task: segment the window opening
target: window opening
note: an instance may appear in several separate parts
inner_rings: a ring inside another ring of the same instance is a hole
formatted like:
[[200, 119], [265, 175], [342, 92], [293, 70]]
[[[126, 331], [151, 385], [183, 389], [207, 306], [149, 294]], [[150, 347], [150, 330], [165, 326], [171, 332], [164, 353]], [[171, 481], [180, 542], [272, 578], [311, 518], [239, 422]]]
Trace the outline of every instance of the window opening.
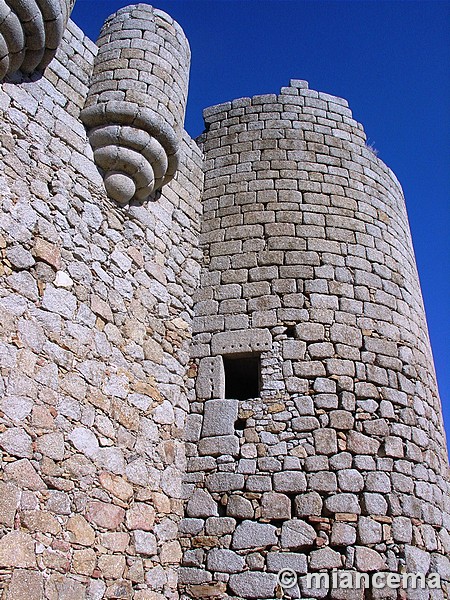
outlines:
[[296, 329], [295, 325], [288, 325], [287, 327], [286, 325], [285, 335], [289, 338], [295, 338], [296, 336]]
[[231, 399], [246, 400], [252, 398], [260, 397], [261, 385], [260, 355], [242, 356], [232, 356], [223, 356], [224, 369], [225, 375], [225, 397]]

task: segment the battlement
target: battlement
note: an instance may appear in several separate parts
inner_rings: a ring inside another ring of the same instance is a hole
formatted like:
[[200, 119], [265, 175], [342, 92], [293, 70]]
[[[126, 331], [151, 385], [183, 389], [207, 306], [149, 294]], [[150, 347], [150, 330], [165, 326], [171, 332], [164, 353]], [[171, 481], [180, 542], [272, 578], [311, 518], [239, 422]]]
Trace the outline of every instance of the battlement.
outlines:
[[[420, 571], [440, 574], [443, 589], [419, 596], [430, 600], [450, 596], [450, 477], [441, 410], [403, 193], [394, 173], [367, 148], [364, 131], [343, 99], [309, 89], [306, 81], [293, 80], [278, 93], [241, 98], [204, 109], [205, 131], [196, 144], [183, 129], [191, 50], [181, 27], [166, 14], [144, 3], [121, 9], [106, 20], [96, 45], [68, 18], [73, 2], [58, 0], [7, 0], [0, 18], [0, 165], [0, 594], [7, 600], [169, 600], [199, 598], [272, 599], [283, 595], [276, 573], [288, 567], [299, 577], [291, 596], [307, 597], [305, 573], [347, 569], [354, 573]], [[344, 596], [323, 588], [317, 596], [336, 599]], [[365, 599], [380, 598], [378, 591], [368, 590]]]

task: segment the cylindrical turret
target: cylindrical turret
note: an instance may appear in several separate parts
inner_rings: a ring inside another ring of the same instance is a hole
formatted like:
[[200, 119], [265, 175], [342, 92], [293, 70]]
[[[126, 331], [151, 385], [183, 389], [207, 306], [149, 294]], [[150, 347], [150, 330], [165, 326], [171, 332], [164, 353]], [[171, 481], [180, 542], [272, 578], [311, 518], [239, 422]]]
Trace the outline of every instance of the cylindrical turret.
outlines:
[[60, 43], [74, 4], [76, 0], [5, 0], [0, 3], [0, 80], [19, 71], [27, 75], [44, 70], [54, 57]]
[[178, 152], [186, 105], [190, 55], [188, 42], [180, 26], [165, 13], [144, 3], [120, 9], [106, 21], [98, 40], [99, 52], [95, 62], [88, 98], [81, 117], [87, 128], [97, 167], [104, 173], [105, 186], [109, 196], [120, 204], [125, 204], [133, 199], [141, 202], [148, 199], [150, 195], [172, 179], [178, 167], [179, 156]]
[[[448, 460], [434, 370], [403, 194], [394, 174], [366, 147], [362, 127], [354, 121], [345, 100], [307, 89], [306, 82], [294, 81], [280, 93], [241, 99], [206, 110], [203, 242], [206, 259], [197, 300], [192, 356], [198, 360], [197, 393], [186, 434], [188, 456], [187, 516], [182, 526], [186, 551], [181, 576], [188, 597], [208, 590], [238, 598], [275, 598], [278, 571], [291, 568], [299, 578], [299, 585], [285, 592], [295, 597], [363, 598], [379, 596], [348, 596], [348, 590], [308, 590], [305, 574], [347, 570], [372, 574], [377, 571], [439, 573], [449, 593], [450, 510]], [[442, 592], [416, 592], [409, 590], [408, 598], [443, 598]]]

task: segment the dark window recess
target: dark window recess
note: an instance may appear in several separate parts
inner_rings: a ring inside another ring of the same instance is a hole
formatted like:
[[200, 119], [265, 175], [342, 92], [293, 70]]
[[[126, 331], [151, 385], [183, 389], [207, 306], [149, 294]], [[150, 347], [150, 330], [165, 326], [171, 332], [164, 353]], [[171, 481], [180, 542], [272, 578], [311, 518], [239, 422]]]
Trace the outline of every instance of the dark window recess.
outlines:
[[235, 422], [235, 429], [243, 431], [246, 427], [246, 419], [242, 419], [238, 418]]
[[260, 383], [260, 356], [253, 356], [223, 357], [225, 376], [225, 398], [243, 400], [259, 397], [261, 388]]
[[288, 325], [287, 327], [286, 325], [285, 335], [289, 338], [295, 338], [296, 336], [296, 329], [295, 325]]

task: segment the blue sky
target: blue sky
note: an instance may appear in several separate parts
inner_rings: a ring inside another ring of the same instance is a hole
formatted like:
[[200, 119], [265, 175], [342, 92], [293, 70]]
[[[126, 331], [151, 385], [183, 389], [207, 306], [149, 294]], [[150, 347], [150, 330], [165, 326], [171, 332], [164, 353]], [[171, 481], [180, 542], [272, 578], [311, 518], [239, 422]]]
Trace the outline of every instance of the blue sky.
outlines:
[[[363, 124], [370, 144], [377, 149], [379, 157], [394, 170], [404, 189], [425, 303], [447, 430], [450, 440], [450, 364], [448, 356], [450, 333], [450, 144], [450, 2], [430, 0], [161, 0], [153, 4], [167, 12], [181, 24], [190, 42], [192, 53], [190, 89], [185, 128], [195, 138], [203, 129], [202, 108], [243, 96], [277, 92], [293, 78], [309, 80], [310, 88], [347, 98], [356, 119]], [[131, 2], [117, 0], [77, 0], [72, 17], [91, 39], [95, 40], [106, 16]]]

